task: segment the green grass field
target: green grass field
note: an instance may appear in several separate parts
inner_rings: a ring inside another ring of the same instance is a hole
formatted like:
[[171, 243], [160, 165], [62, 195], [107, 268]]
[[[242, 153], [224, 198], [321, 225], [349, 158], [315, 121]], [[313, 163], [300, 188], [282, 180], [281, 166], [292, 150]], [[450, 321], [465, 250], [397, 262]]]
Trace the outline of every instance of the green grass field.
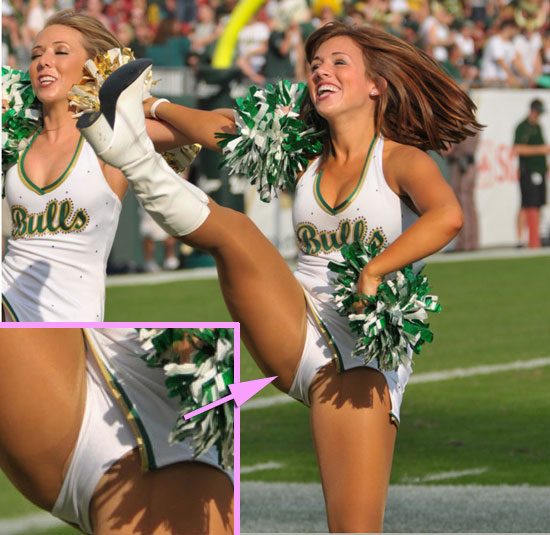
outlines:
[[[402, 421], [398, 436], [392, 478], [393, 484], [418, 480], [430, 474], [483, 468], [483, 473], [439, 481], [445, 484], [550, 485], [550, 432], [548, 425], [550, 366], [530, 370], [510, 371], [408, 386], [402, 408]], [[443, 307], [441, 314], [431, 316], [435, 337], [433, 344], [425, 346], [415, 362], [415, 373], [498, 364], [550, 356], [550, 294], [548, 283], [550, 259], [543, 257], [428, 264], [425, 271]], [[291, 482], [319, 482], [309, 428], [309, 411], [296, 402], [285, 405], [243, 412], [241, 416], [241, 466], [248, 466], [271, 461], [280, 463], [282, 467], [243, 475], [243, 480]], [[106, 321], [229, 321], [216, 281], [206, 280], [146, 286], [108, 288]], [[36, 512], [0, 475], [0, 518], [16, 517]], [[257, 378], [262, 375], [244, 349], [241, 353], [241, 380]], [[70, 535], [77, 531], [67, 528], [60, 530], [32, 531], [44, 535]], [[267, 397], [278, 392], [269, 386], [258, 395]]]
[[[402, 407], [402, 423], [399, 430], [391, 483], [398, 483], [440, 472], [487, 468], [482, 474], [462, 477], [456, 483], [549, 485], [550, 431], [542, 422], [548, 420], [548, 385], [550, 366], [532, 370], [514, 371], [408, 386]], [[547, 277], [550, 272], [550, 258], [527, 259], [430, 264], [426, 269], [434, 292], [439, 295], [444, 310], [438, 315], [432, 315], [431, 323], [435, 336], [434, 343], [425, 346], [415, 362], [415, 373], [497, 364], [550, 356], [550, 330], [549, 326], [550, 298]], [[287, 405], [243, 412], [241, 419], [241, 465], [249, 466], [270, 461], [281, 463], [284, 467], [243, 475], [243, 480], [311, 482], [319, 480], [310, 434], [308, 410], [296, 402]], [[246, 377], [251, 371], [244, 360], [242, 377]]]

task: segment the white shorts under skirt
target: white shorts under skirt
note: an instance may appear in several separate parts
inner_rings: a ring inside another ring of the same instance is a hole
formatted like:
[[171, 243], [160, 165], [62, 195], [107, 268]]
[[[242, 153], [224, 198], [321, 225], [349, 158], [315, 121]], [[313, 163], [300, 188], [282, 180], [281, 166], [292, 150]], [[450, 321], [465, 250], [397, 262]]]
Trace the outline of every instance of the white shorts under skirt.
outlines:
[[[130, 351], [124, 349], [135, 347], [114, 329], [86, 329], [87, 349], [86, 360], [87, 382], [86, 405], [76, 446], [60, 492], [52, 511], [53, 515], [80, 528], [84, 533], [92, 534], [90, 507], [92, 496], [101, 478], [116, 461], [135, 448], [140, 450], [143, 470], [151, 470], [179, 462], [196, 460], [219, 468], [217, 448], [212, 448], [198, 459], [194, 459], [191, 445], [186, 441], [170, 445], [168, 441], [169, 433], [176, 420], [176, 411], [170, 409], [176, 401], [159, 395], [164, 380], [163, 369], [151, 369]], [[107, 361], [112, 358], [113, 369], [117, 368], [117, 373], [109, 382], [116, 381], [124, 396], [112, 390], [105, 377]], [[153, 425], [146, 417], [146, 406], [156, 418]], [[127, 374], [119, 360], [127, 361]], [[232, 473], [224, 471], [231, 480]]]
[[59, 495], [52, 511], [53, 515], [71, 524], [76, 525], [85, 533], [93, 533], [89, 509], [94, 490], [102, 477], [114, 463], [137, 446], [137, 442], [121, 410], [106, 388], [101, 384], [103, 380], [96, 364], [87, 359], [87, 390], [85, 410], [76, 446], [73, 452], [73, 456]]
[[289, 395], [308, 406], [311, 405], [309, 390], [315, 376], [324, 366], [335, 360], [338, 368], [342, 372], [359, 367], [367, 367], [375, 369], [382, 373], [387, 383], [391, 400], [391, 420], [397, 425], [400, 420], [400, 409], [406, 385], [412, 370], [410, 366], [401, 365], [394, 371], [380, 371], [376, 360], [366, 365], [358, 357], [350, 357], [354, 342], [354, 337], [348, 334], [344, 336], [343, 329], [338, 329], [335, 325], [332, 330], [320, 318], [312, 304], [311, 299], [307, 298], [307, 333], [303, 352]]

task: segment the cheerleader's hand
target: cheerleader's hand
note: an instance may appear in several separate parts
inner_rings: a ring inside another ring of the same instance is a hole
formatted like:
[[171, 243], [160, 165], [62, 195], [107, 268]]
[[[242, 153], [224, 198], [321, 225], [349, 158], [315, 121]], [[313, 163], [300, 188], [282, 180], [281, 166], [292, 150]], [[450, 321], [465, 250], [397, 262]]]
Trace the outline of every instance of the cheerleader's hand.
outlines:
[[371, 301], [366, 299], [366, 297], [375, 297], [377, 293], [378, 288], [382, 281], [382, 276], [368, 274], [366, 268], [363, 268], [359, 277], [357, 288], [357, 292], [359, 299], [355, 304], [357, 313], [362, 313], [366, 307], [373, 306]]
[[147, 118], [148, 118], [152, 119], [153, 117], [151, 113], [151, 108], [154, 103], [159, 98], [151, 97], [149, 98], [148, 98], [143, 101], [143, 106], [146, 119]]

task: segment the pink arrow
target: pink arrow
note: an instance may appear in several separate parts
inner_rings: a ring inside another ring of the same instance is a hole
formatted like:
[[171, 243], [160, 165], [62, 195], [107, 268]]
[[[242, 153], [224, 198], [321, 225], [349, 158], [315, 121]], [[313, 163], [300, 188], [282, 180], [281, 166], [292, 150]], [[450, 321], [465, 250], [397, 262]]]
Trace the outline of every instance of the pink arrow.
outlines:
[[231, 400], [234, 400], [235, 404], [239, 407], [266, 386], [278, 377], [276, 376], [237, 383], [228, 385], [231, 394], [223, 397], [218, 400], [184, 415], [186, 420]]

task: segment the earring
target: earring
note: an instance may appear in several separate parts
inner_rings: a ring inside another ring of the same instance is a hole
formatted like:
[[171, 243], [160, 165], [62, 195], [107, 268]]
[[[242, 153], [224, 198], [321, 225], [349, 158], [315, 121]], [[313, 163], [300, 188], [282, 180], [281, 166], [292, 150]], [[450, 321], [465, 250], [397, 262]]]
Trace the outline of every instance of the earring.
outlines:
[[376, 89], [372, 89], [370, 93], [370, 96], [373, 96], [377, 95], [377, 91]]

